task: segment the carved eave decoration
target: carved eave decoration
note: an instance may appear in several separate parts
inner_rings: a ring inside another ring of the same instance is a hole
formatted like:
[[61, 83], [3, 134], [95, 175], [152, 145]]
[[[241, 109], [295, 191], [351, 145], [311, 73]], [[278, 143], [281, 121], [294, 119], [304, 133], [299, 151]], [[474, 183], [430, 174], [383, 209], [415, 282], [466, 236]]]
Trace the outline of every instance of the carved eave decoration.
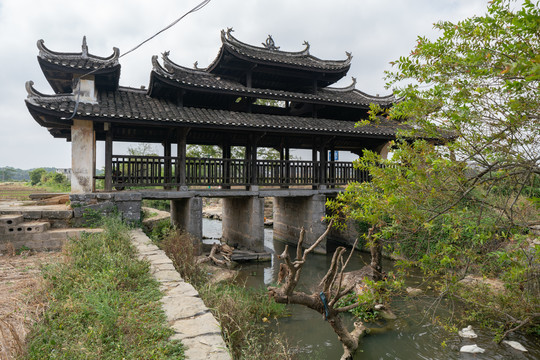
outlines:
[[37, 40], [37, 46], [39, 50], [38, 61], [46, 78], [53, 89], [57, 93], [73, 92], [72, 84], [74, 78], [81, 76], [93, 76], [96, 80], [96, 86], [101, 88], [114, 89], [118, 87], [121, 67], [119, 61], [120, 52], [118, 48], [113, 48], [113, 53], [108, 57], [101, 57], [89, 53], [86, 38], [84, 36], [80, 53], [70, 53], [56, 52], [51, 50], [46, 47], [43, 39]]

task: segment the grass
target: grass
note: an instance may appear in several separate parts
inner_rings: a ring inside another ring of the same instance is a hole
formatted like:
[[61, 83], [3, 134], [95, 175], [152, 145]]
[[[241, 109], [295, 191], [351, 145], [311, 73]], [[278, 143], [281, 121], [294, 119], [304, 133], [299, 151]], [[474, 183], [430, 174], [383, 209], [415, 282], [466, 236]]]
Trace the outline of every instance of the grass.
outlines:
[[211, 310], [221, 326], [224, 339], [234, 359], [290, 359], [291, 357], [286, 341], [283, 336], [275, 332], [270, 332], [267, 328], [273, 319], [287, 315], [287, 311], [284, 305], [275, 303], [273, 299], [269, 298], [264, 289], [248, 289], [241, 285], [233, 283], [225, 283], [213, 284], [208, 282], [207, 273], [202, 266], [197, 264], [196, 257], [198, 250], [192, 237], [188, 234], [174, 230], [166, 234], [162, 230], [154, 234], [154, 238], [172, 260], [175, 266], [185, 280], [191, 283], [198, 291], [205, 303]]
[[66, 261], [44, 269], [45, 287], [42, 295], [48, 300], [49, 306], [42, 319], [33, 329], [28, 337], [26, 359], [183, 359], [183, 349], [179, 342], [167, 340], [174, 333], [166, 325], [166, 319], [159, 302], [162, 295], [159, 290], [158, 283], [150, 276], [148, 263], [135, 259], [135, 251], [130, 243], [127, 226], [117, 219], [110, 218], [106, 220], [104, 233], [92, 234], [71, 241], [65, 248]]

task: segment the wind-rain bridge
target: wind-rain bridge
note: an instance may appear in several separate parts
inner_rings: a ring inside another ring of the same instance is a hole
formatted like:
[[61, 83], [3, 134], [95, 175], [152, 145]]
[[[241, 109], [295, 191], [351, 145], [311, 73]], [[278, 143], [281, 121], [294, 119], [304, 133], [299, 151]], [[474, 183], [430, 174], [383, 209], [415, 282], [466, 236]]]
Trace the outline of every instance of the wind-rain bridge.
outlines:
[[[357, 121], [368, 118], [369, 105], [373, 103], [385, 108], [392, 107], [394, 96], [370, 96], [356, 89], [354, 77], [351, 86], [342, 88], [330, 87], [349, 72], [352, 56], [349, 52], [344, 60], [322, 60], [311, 55], [309, 42], [301, 52], [280, 51], [270, 35], [261, 48], [238, 41], [229, 29], [221, 32], [222, 45], [215, 60], [207, 68], [187, 68], [174, 63], [165, 51], [160, 62], [157, 56], [153, 57], [148, 89], [119, 86], [120, 70], [119, 51], [116, 47], [110, 57], [101, 57], [90, 54], [84, 38], [81, 52], [73, 53], [54, 52], [45, 47], [43, 40], [38, 41], [38, 63], [55, 94], [41, 94], [28, 82], [26, 104], [32, 116], [56, 138], [63, 138], [72, 143], [72, 202], [87, 208], [102, 209], [101, 202], [114, 201], [127, 219], [137, 219], [141, 198], [170, 199], [172, 221], [198, 237], [202, 237], [202, 197], [223, 197], [223, 237], [227, 242], [242, 245], [253, 250], [263, 250], [264, 197], [274, 197], [274, 235], [282, 240], [296, 242], [302, 225], [307, 229], [307, 246], [326, 229], [321, 219], [325, 214], [325, 199], [339, 192], [350, 181], [368, 181], [369, 175], [354, 168], [351, 162], [336, 161], [335, 151], [346, 151], [360, 155], [365, 148], [385, 156], [389, 142], [404, 125], [392, 120], [382, 119], [376, 123], [355, 127]], [[114, 142], [132, 142], [162, 144], [164, 156], [139, 156], [114, 154]], [[104, 191], [95, 192], [96, 140], [105, 142]], [[222, 158], [192, 158], [186, 156], [186, 147], [191, 144], [220, 146]], [[265, 160], [257, 157], [258, 148], [274, 148], [279, 154], [279, 160]], [[291, 160], [290, 149], [311, 150], [311, 161]], [[234, 148], [243, 150], [243, 159], [231, 158]]]

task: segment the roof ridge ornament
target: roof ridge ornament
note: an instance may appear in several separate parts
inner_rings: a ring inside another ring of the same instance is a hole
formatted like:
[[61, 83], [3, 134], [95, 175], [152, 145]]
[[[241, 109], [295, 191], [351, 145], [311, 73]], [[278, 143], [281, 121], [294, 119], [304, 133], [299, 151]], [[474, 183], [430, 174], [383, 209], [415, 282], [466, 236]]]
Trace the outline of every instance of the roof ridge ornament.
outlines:
[[303, 45], [307, 46], [306, 47], [303, 52], [305, 52], [308, 56], [309, 54], [310, 45], [308, 41], [304, 40]]
[[345, 51], [345, 53], [347, 57], [348, 61], [352, 60], [353, 56], [352, 57], [352, 52]]
[[199, 69], [198, 65], [198, 61], [195, 61], [193, 64], [193, 68], [197, 70]]
[[83, 59], [87, 59], [88, 57], [88, 48], [87, 43], [86, 36], [83, 36], [82, 47], [81, 45], [82, 51], [81, 56]]
[[275, 44], [274, 39], [273, 41], [272, 35], [268, 35], [268, 37], [264, 43], [261, 44], [267, 49], [270, 50], [275, 51], [279, 50], [280, 47], [276, 47]]

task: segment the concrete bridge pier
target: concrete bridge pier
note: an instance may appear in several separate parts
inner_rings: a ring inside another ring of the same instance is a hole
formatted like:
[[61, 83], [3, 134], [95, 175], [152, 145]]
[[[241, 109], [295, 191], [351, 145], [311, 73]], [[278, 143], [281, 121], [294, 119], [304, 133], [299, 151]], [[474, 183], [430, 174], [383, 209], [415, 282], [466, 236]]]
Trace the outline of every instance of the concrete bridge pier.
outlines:
[[253, 197], [229, 197], [223, 198], [222, 223], [222, 236], [226, 243], [232, 246], [243, 248], [258, 252], [264, 252], [264, 198], [255, 196]]
[[184, 230], [192, 235], [200, 242], [202, 239], [203, 232], [202, 219], [202, 198], [198, 197], [193, 197], [191, 198], [184, 198], [171, 200], [171, 220], [172, 224]]
[[[312, 195], [310, 196], [286, 197], [274, 197], [274, 218], [273, 229], [274, 239], [293, 244], [297, 244], [302, 226], [306, 231], [304, 242], [304, 247], [308, 247], [313, 244], [326, 229], [327, 224], [321, 220], [325, 215], [326, 207], [325, 209], [326, 195]], [[326, 239], [313, 251], [322, 254], [326, 254]]]

